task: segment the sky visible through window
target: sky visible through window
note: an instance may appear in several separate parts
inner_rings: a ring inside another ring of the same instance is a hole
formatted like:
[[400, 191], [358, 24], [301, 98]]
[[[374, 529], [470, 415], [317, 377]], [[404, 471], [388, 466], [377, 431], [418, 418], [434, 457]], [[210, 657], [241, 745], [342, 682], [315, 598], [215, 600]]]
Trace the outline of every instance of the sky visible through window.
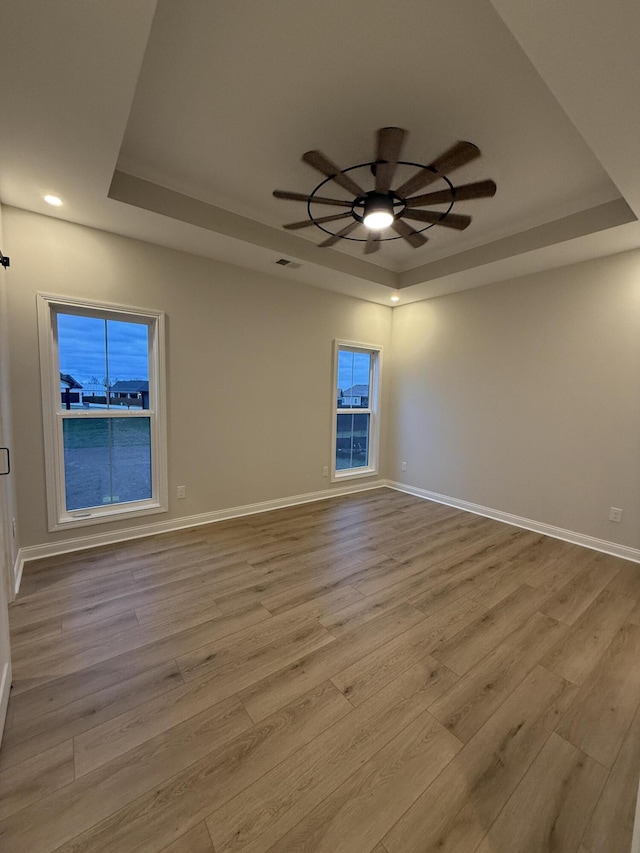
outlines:
[[59, 313], [57, 317], [58, 331], [59, 372], [69, 374], [81, 384], [88, 384], [96, 380], [101, 384], [108, 378], [110, 384], [117, 380], [148, 379], [148, 327], [144, 324]]
[[340, 350], [338, 356], [338, 389], [345, 391], [355, 385], [369, 385], [371, 357], [370, 353], [360, 352], [353, 352], [345, 350]]

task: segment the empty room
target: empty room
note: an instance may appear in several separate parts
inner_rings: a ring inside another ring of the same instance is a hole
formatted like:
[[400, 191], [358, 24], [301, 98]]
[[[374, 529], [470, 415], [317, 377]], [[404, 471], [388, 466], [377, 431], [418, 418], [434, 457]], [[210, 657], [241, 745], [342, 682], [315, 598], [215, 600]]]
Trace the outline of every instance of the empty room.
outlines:
[[640, 77], [638, 4], [507, 0], [91, 0], [0, 0], [0, 851], [8, 853], [640, 853], [640, 346]]

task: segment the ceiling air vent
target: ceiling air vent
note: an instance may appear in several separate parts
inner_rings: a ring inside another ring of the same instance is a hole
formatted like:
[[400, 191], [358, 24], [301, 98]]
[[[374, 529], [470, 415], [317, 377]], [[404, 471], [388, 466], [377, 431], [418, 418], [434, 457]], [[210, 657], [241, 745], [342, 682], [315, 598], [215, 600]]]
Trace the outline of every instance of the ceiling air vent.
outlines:
[[285, 258], [281, 258], [276, 261], [276, 264], [283, 266], [288, 266], [292, 269], [296, 269], [300, 267], [300, 264], [292, 262], [291, 260]]

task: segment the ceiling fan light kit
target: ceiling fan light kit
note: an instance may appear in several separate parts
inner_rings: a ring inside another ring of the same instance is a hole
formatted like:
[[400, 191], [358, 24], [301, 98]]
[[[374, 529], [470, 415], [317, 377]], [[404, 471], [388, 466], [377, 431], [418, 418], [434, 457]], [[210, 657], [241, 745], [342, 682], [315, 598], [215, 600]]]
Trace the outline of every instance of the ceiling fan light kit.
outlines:
[[[407, 131], [396, 127], [384, 127], [377, 131], [376, 160], [341, 169], [318, 150], [306, 152], [301, 159], [325, 176], [309, 195], [275, 189], [274, 196], [281, 199], [306, 202], [308, 219], [284, 225], [285, 229], [296, 230], [314, 225], [329, 235], [318, 246], [330, 247], [342, 239], [365, 243], [365, 254], [378, 250], [382, 241], [402, 239], [414, 248], [424, 245], [428, 239], [423, 232], [437, 225], [457, 230], [466, 229], [471, 222], [471, 216], [451, 213], [455, 202], [495, 196], [496, 184], [490, 179], [455, 187], [447, 175], [480, 156], [480, 149], [472, 143], [463, 141], [456, 143], [428, 165], [399, 160]], [[354, 197], [351, 201], [320, 195], [319, 191], [332, 181]], [[417, 171], [393, 191], [391, 186], [398, 166], [414, 167]], [[324, 205], [347, 208], [344, 212], [326, 216], [314, 216], [312, 205]], [[412, 195], [437, 181], [444, 182], [447, 187], [420, 195]], [[371, 174], [375, 179], [374, 190], [365, 191], [356, 179], [370, 178]], [[350, 236], [361, 224], [367, 231], [366, 237]], [[426, 205], [447, 205], [445, 210], [419, 210]], [[347, 220], [346, 226], [335, 231], [332, 223]], [[421, 228], [414, 228], [405, 220], [420, 223]], [[382, 232], [389, 229], [395, 233], [383, 236]]]
[[369, 194], [364, 204], [364, 211], [362, 221], [367, 228], [378, 231], [382, 230], [388, 227], [393, 223], [395, 216], [393, 201], [391, 197], [374, 191]]

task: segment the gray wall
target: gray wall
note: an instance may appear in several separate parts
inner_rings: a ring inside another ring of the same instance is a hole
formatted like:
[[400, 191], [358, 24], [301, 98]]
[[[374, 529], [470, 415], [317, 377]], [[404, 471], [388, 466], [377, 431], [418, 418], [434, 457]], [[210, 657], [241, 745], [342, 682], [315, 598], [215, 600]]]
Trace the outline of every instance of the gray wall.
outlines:
[[[4, 208], [5, 241], [13, 259], [8, 284], [13, 415], [21, 546], [28, 546], [331, 488], [321, 469], [330, 463], [332, 341], [336, 337], [384, 345], [381, 475], [427, 490], [634, 548], [640, 544], [640, 252], [627, 253], [393, 309], [15, 209]], [[60, 534], [47, 533], [35, 298], [37, 291], [164, 310], [168, 316], [170, 513], [89, 527]], [[607, 521], [610, 505], [624, 509], [622, 525]], [[187, 500], [175, 501], [176, 484], [187, 484]]]
[[[394, 309], [392, 338], [393, 366], [388, 446], [389, 477], [413, 486], [638, 549], [640, 542], [640, 252], [629, 252]], [[607, 520], [610, 505], [624, 509], [622, 525]], [[401, 461], [407, 461], [407, 473], [401, 472]]]
[[[392, 309], [221, 263], [12, 208], [4, 208], [5, 236], [12, 258], [9, 298], [11, 365], [16, 466], [21, 539], [23, 547], [323, 490], [331, 487], [321, 468], [331, 463], [332, 345], [334, 337], [389, 346]], [[170, 512], [127, 521], [88, 526], [50, 535], [47, 530], [35, 295], [38, 291], [166, 311], [168, 320], [168, 451]], [[187, 485], [187, 499], [176, 501], [176, 484]]]

